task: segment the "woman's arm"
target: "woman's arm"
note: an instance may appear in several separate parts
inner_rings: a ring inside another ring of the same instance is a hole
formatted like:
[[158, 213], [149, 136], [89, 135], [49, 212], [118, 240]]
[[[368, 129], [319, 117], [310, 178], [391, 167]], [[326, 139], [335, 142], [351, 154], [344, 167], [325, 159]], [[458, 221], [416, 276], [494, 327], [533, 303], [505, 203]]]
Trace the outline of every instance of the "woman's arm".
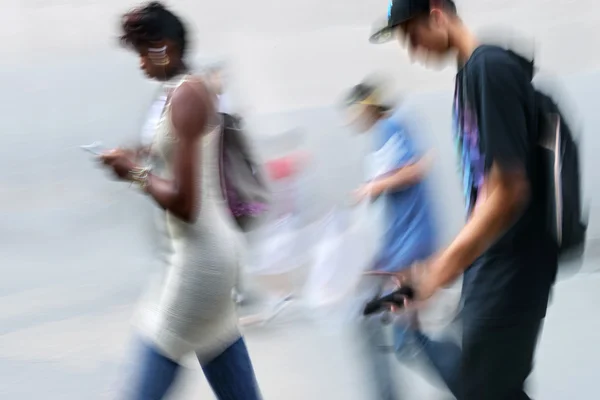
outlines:
[[201, 173], [199, 169], [199, 159], [201, 155], [198, 151], [198, 143], [206, 126], [208, 118], [214, 111], [214, 106], [209, 93], [203, 83], [199, 81], [187, 81], [175, 90], [171, 99], [171, 121], [176, 139], [173, 160], [173, 180], [163, 179], [151, 173], [148, 177], [146, 190], [162, 208], [169, 211], [186, 222], [194, 222], [197, 216], [197, 201], [198, 191], [196, 187]]

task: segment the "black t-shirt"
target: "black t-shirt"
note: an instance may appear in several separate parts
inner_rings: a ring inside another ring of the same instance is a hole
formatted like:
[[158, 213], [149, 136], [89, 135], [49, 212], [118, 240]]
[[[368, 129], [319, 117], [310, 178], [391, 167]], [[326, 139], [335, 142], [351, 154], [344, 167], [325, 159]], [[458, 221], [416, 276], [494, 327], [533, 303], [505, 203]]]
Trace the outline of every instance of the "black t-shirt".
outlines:
[[539, 178], [536, 153], [537, 125], [534, 88], [531, 83], [534, 68], [531, 63], [512, 52], [493, 46], [478, 47], [456, 76], [455, 113], [456, 137], [460, 156], [468, 215], [472, 211], [477, 201], [482, 195], [479, 190], [485, 183], [486, 176], [493, 163], [502, 169], [522, 168], [528, 178], [531, 192], [530, 202], [515, 224], [464, 273], [463, 296], [465, 322], [490, 324], [501, 323], [511, 323], [524, 318], [544, 317], [551, 288], [556, 276], [557, 264], [557, 252], [546, 227], [543, 209], [544, 199], [543, 180]]

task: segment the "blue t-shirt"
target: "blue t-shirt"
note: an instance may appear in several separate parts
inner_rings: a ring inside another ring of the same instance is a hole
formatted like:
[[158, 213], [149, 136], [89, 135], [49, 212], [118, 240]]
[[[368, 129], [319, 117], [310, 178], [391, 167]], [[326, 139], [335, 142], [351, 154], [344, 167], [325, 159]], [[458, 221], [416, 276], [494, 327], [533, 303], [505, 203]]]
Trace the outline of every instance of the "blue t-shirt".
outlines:
[[[409, 267], [416, 261], [421, 261], [430, 257], [435, 250], [436, 238], [429, 197], [425, 181], [381, 195], [385, 209], [385, 241], [377, 264], [374, 269], [389, 272], [399, 271]], [[419, 160], [422, 155], [404, 124], [395, 117], [381, 120], [373, 127], [374, 139], [374, 150], [370, 158], [373, 179], [389, 175]]]

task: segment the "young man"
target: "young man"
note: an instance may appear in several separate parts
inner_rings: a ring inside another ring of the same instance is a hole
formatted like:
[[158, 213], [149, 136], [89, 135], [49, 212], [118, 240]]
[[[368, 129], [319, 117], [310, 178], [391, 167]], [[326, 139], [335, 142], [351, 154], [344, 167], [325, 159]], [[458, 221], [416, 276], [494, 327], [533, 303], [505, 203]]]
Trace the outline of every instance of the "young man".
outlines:
[[[411, 279], [411, 268], [415, 263], [428, 259], [435, 252], [436, 238], [430, 201], [424, 182], [429, 168], [429, 157], [421, 153], [402, 113], [392, 117], [390, 108], [381, 100], [378, 85], [363, 83], [354, 87], [345, 99], [347, 110], [352, 123], [361, 132], [368, 132], [372, 135], [374, 147], [367, 164], [367, 184], [355, 191], [358, 201], [368, 198], [375, 202], [381, 201], [384, 217], [384, 244], [372, 271], [403, 274], [405, 279]], [[377, 318], [369, 318], [363, 325], [363, 336], [366, 340], [366, 355], [373, 376], [375, 400], [393, 400], [398, 398], [395, 389], [395, 379], [391, 376], [393, 369], [389, 359], [390, 352], [382, 351], [385, 343], [381, 320]], [[395, 342], [394, 347], [402, 356], [407, 354], [409, 339], [407, 335], [412, 327], [396, 325], [394, 329]], [[373, 295], [376, 295], [390, 278], [375, 276], [367, 279], [373, 283]]]
[[537, 137], [536, 108], [532, 83], [533, 63], [513, 53], [494, 46], [481, 45], [459, 18], [454, 3], [449, 0], [393, 0], [388, 11], [388, 24], [370, 38], [372, 42], [380, 42], [395, 37], [412, 52], [427, 59], [455, 53], [459, 65], [454, 102], [456, 139], [463, 176], [468, 219], [465, 226], [451, 244], [430, 263], [427, 273], [418, 288], [419, 299], [424, 300], [463, 274], [463, 337], [462, 352], [455, 366], [458, 375], [455, 379], [445, 376], [449, 387], [459, 400], [520, 400], [529, 398], [523, 389], [524, 383], [531, 371], [537, 339], [545, 316], [550, 293], [557, 272], [557, 249], [548, 232], [543, 215], [544, 203], [541, 169], [537, 167], [535, 144]]

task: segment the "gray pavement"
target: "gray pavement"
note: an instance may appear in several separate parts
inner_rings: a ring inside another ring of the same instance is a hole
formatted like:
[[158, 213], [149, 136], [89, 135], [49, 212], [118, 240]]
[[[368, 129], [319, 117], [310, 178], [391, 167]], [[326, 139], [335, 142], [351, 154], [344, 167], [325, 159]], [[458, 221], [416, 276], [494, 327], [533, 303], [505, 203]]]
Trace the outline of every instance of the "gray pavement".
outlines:
[[[126, 293], [100, 293], [97, 286], [74, 287], [58, 286], [5, 296], [0, 299], [2, 326], [5, 330], [0, 337], [0, 394], [2, 399], [113, 399], [126, 382], [128, 368], [132, 362], [129, 320], [132, 309], [132, 296]], [[298, 310], [291, 309], [266, 327], [247, 329], [247, 339], [265, 399], [347, 399], [366, 400], [368, 388], [353, 329], [338, 330], [325, 329], [321, 323], [307, 318]], [[538, 360], [532, 382], [532, 393], [541, 399], [556, 400], [568, 398], [593, 399], [597, 386], [595, 366], [600, 353], [596, 340], [600, 323], [594, 312], [594, 306], [600, 299], [597, 289], [600, 275], [581, 275], [558, 285], [539, 349]], [[442, 393], [429, 383], [418, 371], [398, 366], [398, 386], [405, 390], [407, 399], [442, 399]], [[188, 366], [172, 399], [214, 398], [193, 359], [188, 361]]]

